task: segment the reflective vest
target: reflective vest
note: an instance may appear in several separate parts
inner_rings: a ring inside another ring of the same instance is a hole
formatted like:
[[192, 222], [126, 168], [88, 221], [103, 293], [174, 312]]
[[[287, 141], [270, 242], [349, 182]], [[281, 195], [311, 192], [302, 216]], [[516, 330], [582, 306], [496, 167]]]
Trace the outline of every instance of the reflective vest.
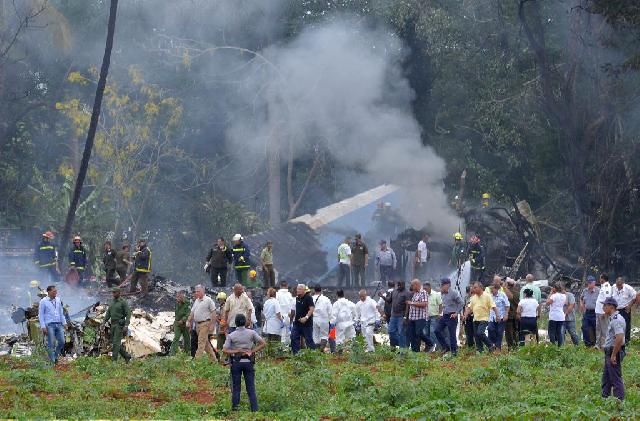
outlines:
[[78, 247], [74, 247], [69, 253], [69, 262], [70, 266], [76, 269], [81, 271], [85, 270], [87, 263], [87, 258], [86, 251], [83, 246]]
[[246, 269], [250, 268], [250, 251], [248, 247], [242, 242], [238, 245], [234, 245], [232, 251], [233, 258], [234, 264], [235, 269]]
[[484, 251], [481, 245], [472, 245], [469, 251], [469, 258], [471, 263], [471, 267], [475, 269], [485, 269], [485, 260]]
[[147, 273], [151, 272], [151, 268], [152, 256], [151, 250], [147, 247], [146, 247], [135, 255], [135, 272]]
[[57, 252], [56, 247], [52, 243], [43, 241], [35, 248], [34, 259], [34, 263], [41, 268], [51, 267], [56, 265], [57, 257]]

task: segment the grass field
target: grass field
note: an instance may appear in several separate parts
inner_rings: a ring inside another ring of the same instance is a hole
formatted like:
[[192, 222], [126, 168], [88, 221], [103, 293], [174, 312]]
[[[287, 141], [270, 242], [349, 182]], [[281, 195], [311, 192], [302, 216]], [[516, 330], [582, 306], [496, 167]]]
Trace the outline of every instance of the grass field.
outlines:
[[478, 355], [468, 350], [453, 360], [426, 354], [399, 356], [384, 348], [366, 355], [358, 343], [349, 354], [336, 356], [305, 352], [297, 357], [265, 358], [257, 363], [257, 387], [261, 413], [256, 416], [248, 411], [246, 396], [243, 391], [241, 411], [231, 413], [228, 383], [229, 370], [205, 360], [193, 361], [184, 356], [148, 358], [126, 365], [122, 362], [114, 364], [107, 357], [95, 358], [84, 357], [55, 369], [48, 368], [42, 357], [26, 359], [3, 357], [0, 361], [0, 418], [140, 418], [183, 419], [187, 418], [274, 419], [309, 419], [330, 418], [342, 419], [431, 418], [579, 418], [584, 419], [638, 417], [640, 405], [640, 347], [637, 342], [631, 345], [623, 365], [628, 397], [624, 403], [599, 398], [602, 353], [582, 347], [567, 346], [561, 350], [548, 346], [528, 346], [515, 352], [493, 355]]

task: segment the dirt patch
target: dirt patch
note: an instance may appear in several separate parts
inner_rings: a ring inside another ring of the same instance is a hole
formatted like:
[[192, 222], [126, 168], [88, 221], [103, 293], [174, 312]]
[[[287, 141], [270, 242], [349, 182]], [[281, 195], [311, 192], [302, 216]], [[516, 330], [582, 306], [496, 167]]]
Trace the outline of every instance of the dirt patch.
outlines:
[[44, 392], [33, 392], [34, 395], [45, 400], [50, 401], [55, 399], [59, 396], [57, 394]]
[[213, 403], [215, 401], [215, 397], [211, 393], [204, 391], [197, 391], [193, 392], [185, 392], [181, 395], [184, 401], [193, 402], [197, 404], [204, 405]]
[[71, 366], [72, 365], [59, 363], [60, 364], [57, 364], [53, 367], [55, 371], [60, 372], [67, 372], [71, 370]]
[[152, 393], [147, 391], [141, 391], [139, 392], [133, 392], [128, 395], [129, 397], [137, 400], [141, 400], [149, 402], [154, 408], [156, 408], [166, 403], [167, 399], [157, 396], [152, 395]]

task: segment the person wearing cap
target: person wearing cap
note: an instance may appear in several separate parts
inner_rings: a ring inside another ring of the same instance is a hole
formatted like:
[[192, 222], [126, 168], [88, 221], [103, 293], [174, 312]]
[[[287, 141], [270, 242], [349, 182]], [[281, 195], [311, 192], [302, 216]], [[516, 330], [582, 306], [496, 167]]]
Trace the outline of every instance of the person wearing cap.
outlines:
[[273, 246], [272, 241], [267, 241], [266, 245], [261, 252], [260, 257], [260, 261], [263, 272], [263, 276], [264, 288], [271, 288], [275, 287], [276, 278], [273, 263]]
[[[435, 330], [435, 335], [440, 346], [445, 352], [450, 352], [457, 356], [458, 346], [456, 335], [456, 331], [458, 323], [458, 316], [462, 311], [464, 306], [464, 302], [459, 292], [451, 288], [451, 280], [448, 278], [443, 278], [441, 281], [440, 293], [442, 302], [443, 314], [438, 321]], [[448, 331], [445, 337], [445, 330]]]
[[615, 298], [618, 304], [618, 310], [620, 314], [625, 320], [626, 324], [625, 338], [626, 342], [630, 342], [631, 322], [631, 315], [633, 306], [635, 302], [640, 300], [640, 294], [636, 292], [634, 288], [626, 282], [624, 277], [617, 277], [615, 284], [612, 288], [612, 297]]
[[34, 263], [39, 269], [43, 277], [42, 281], [47, 282], [56, 282], [59, 278], [60, 271], [58, 261], [58, 254], [57, 247], [50, 241], [54, 238], [54, 234], [50, 231], [43, 233], [41, 241], [34, 249]]
[[248, 278], [248, 272], [250, 268], [250, 249], [244, 242], [241, 234], [235, 234], [231, 241], [233, 241], [232, 256], [236, 277], [236, 282], [246, 285]]
[[115, 286], [112, 290], [113, 300], [108, 309], [105, 316], [105, 322], [111, 320], [111, 328], [110, 328], [112, 343], [112, 360], [117, 361], [118, 357], [121, 356], [128, 362], [131, 358], [122, 345], [122, 338], [128, 334], [128, 327], [131, 315], [131, 311], [127, 301], [120, 297], [121, 290]]
[[205, 295], [205, 289], [203, 285], [197, 285], [195, 288], [195, 300], [191, 308], [187, 324], [190, 325], [195, 322], [198, 341], [195, 356], [197, 358], [207, 353], [212, 361], [215, 361], [216, 357], [214, 350], [209, 339], [209, 334], [213, 333], [214, 322], [217, 317], [216, 304], [209, 296]]
[[[224, 343], [226, 339], [227, 327], [227, 321], [223, 318], [222, 311], [217, 313], [214, 326], [216, 334], [217, 342], [216, 350], [222, 350]], [[222, 291], [219, 291], [216, 296], [217, 308], [224, 309], [227, 297], [226, 293]]]
[[140, 239], [138, 242], [137, 249], [134, 255], [134, 271], [130, 283], [130, 292], [134, 293], [137, 292], [137, 285], [140, 281], [142, 295], [146, 295], [148, 292], [148, 276], [151, 271], [152, 255], [151, 251], [148, 247], [145, 239]]
[[72, 249], [68, 252], [68, 257], [70, 269], [74, 269], [77, 271], [79, 279], [78, 280], [80, 285], [83, 284], [88, 263], [87, 251], [86, 250], [82, 243], [81, 237], [76, 235], [73, 239], [73, 245]]
[[603, 347], [605, 338], [607, 334], [609, 318], [604, 312], [603, 304], [606, 299], [607, 298], [612, 296], [612, 285], [610, 284], [608, 275], [603, 273], [599, 277], [600, 289], [595, 309], [596, 317], [596, 347], [600, 349]]
[[583, 289], [580, 299], [580, 310], [583, 315], [581, 328], [583, 341], [586, 347], [593, 347], [596, 343], [596, 309], [599, 293], [599, 289], [596, 285], [596, 279], [591, 275], [587, 277], [587, 287]]
[[453, 237], [454, 237], [454, 245], [453, 245], [449, 262], [449, 265], [454, 267], [460, 269], [465, 262], [468, 254], [466, 245], [463, 241], [464, 237], [460, 232], [456, 232]]
[[618, 310], [619, 304], [615, 298], [609, 297], [603, 302], [603, 310], [609, 319], [609, 323], [606, 337], [604, 343], [604, 354], [605, 356], [602, 379], [602, 398], [608, 398], [612, 393], [618, 400], [624, 400], [625, 391], [622, 375], [622, 364], [625, 354], [625, 340], [626, 322], [624, 318]]
[[176, 295], [175, 320], [174, 323], [174, 338], [171, 345], [170, 352], [171, 356], [175, 354], [181, 338], [183, 339], [184, 352], [187, 354], [191, 353], [190, 329], [188, 323], [190, 311], [190, 305], [186, 298], [184, 291], [178, 291]]
[[296, 288], [295, 313], [291, 333], [291, 348], [294, 355], [298, 353], [300, 349], [300, 339], [303, 335], [307, 348], [312, 349], [317, 348], [313, 339], [313, 316], [315, 308], [313, 299], [307, 289], [306, 285], [302, 284], [298, 284]]
[[352, 285], [355, 287], [364, 287], [366, 284], [366, 269], [368, 265], [369, 255], [367, 246], [362, 240], [361, 234], [355, 234], [355, 240], [351, 247], [351, 259], [352, 281]]
[[329, 327], [332, 309], [332, 304], [329, 298], [323, 294], [321, 285], [316, 284], [314, 288], [314, 294], [312, 297], [314, 302], [313, 325], [313, 337], [314, 343], [316, 343], [321, 351], [325, 351], [329, 336]]
[[481, 239], [475, 234], [470, 240], [469, 254], [469, 258], [471, 266], [472, 273], [471, 278], [471, 282], [479, 282], [483, 283], [484, 275], [485, 270], [486, 266], [485, 262], [486, 258], [485, 254], [485, 250], [481, 243]]
[[220, 237], [208, 252], [204, 268], [205, 272], [209, 273], [210, 275], [213, 288], [226, 287], [226, 283], [228, 270], [228, 266], [232, 263], [233, 259], [232, 252], [226, 245], [224, 238]]
[[397, 263], [395, 252], [387, 246], [386, 240], [381, 240], [380, 245], [380, 250], [377, 251], [375, 259], [375, 263], [378, 269], [380, 276], [380, 282], [384, 284], [391, 280], [394, 271], [395, 271]]
[[346, 237], [343, 241], [339, 246], [337, 251], [338, 255], [338, 277], [337, 284], [338, 288], [342, 288], [343, 286], [350, 287], [351, 283], [351, 269], [350, 271], [351, 263], [351, 247], [350, 245], [351, 241], [350, 237]]

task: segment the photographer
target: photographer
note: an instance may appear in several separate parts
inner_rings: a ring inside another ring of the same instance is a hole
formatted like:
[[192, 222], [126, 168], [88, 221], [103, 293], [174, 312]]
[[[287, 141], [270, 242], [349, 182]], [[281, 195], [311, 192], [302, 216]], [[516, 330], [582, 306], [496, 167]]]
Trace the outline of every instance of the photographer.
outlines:
[[267, 344], [254, 330], [246, 329], [246, 317], [242, 314], [236, 314], [235, 319], [236, 329], [227, 336], [223, 349], [224, 353], [230, 355], [231, 361], [232, 393], [232, 410], [237, 410], [240, 400], [241, 376], [244, 376], [247, 393], [249, 397], [251, 411], [256, 412], [258, 409], [258, 405], [254, 382], [255, 374], [254, 368], [255, 358], [254, 354], [262, 350]]

